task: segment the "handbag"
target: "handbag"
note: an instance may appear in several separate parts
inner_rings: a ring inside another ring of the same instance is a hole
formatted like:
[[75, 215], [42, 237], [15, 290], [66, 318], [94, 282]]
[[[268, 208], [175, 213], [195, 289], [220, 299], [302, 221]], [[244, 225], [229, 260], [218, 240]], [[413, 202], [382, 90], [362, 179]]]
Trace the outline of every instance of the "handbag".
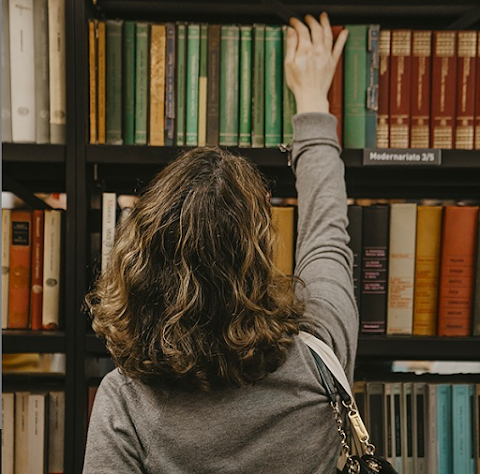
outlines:
[[[332, 349], [322, 341], [308, 333], [300, 330], [300, 337], [309, 348], [318, 370], [321, 382], [326, 391], [327, 395], [337, 426], [337, 430], [340, 437], [341, 450], [340, 468], [336, 470], [338, 474], [399, 474], [385, 458], [375, 455], [375, 446], [371, 443], [369, 434], [358, 411], [348, 380], [340, 363]], [[346, 418], [348, 422], [348, 427], [344, 427], [344, 421], [341, 410], [346, 412]], [[358, 454], [353, 454], [352, 447], [357, 447]]]

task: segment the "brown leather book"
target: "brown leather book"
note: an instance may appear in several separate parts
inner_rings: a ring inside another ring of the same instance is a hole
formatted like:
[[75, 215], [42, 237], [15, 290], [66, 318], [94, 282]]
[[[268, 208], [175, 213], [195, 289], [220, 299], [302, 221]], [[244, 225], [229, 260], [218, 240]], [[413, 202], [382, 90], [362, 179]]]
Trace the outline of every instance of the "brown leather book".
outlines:
[[165, 24], [152, 24], [151, 29], [150, 62], [150, 96], [149, 145], [154, 146], [164, 146], [165, 142], [164, 130], [165, 128], [165, 62], [166, 52], [165, 48], [166, 34]]
[[[343, 119], [343, 53], [338, 62], [336, 69], [328, 95], [328, 99], [330, 106], [330, 113], [337, 118], [337, 132], [339, 144], [342, 144], [343, 134], [342, 135]], [[333, 26], [332, 29], [334, 44], [339, 35], [344, 28], [343, 26]]]
[[44, 246], [44, 211], [40, 210], [33, 211], [32, 234], [32, 266], [31, 281], [30, 304], [30, 318], [32, 330], [42, 330], [42, 324], [43, 287]]
[[207, 145], [218, 145], [219, 141], [219, 123], [220, 79], [220, 25], [210, 24], [208, 27], [208, 41], [207, 64], [208, 71], [207, 94], [207, 132], [206, 141]]
[[454, 136], [456, 101], [456, 43], [457, 31], [434, 31], [432, 70], [431, 122], [431, 146], [435, 148], [452, 149], [454, 144]]
[[391, 30], [380, 30], [379, 45], [379, 82], [378, 101], [377, 124], [377, 148], [389, 148], [389, 117], [390, 63], [391, 37]]
[[438, 336], [470, 336], [471, 330], [473, 303], [473, 291], [475, 272], [475, 263], [479, 208], [478, 206], [446, 206], [444, 212], [440, 266], [439, 304], [438, 317]]
[[413, 148], [428, 148], [430, 144], [430, 100], [431, 76], [432, 32], [419, 30], [412, 33], [412, 69], [411, 92], [411, 131], [410, 146]]
[[478, 33], [477, 48], [476, 73], [476, 80], [475, 103], [475, 149], [480, 149], [480, 87], [479, 83], [480, 77], [480, 33]]

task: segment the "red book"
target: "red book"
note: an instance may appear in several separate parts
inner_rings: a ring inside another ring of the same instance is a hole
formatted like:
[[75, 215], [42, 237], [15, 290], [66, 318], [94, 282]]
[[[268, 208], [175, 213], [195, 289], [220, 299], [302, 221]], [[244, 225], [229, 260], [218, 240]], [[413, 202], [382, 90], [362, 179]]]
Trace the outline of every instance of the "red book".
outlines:
[[[343, 118], [343, 53], [339, 60], [337, 66], [328, 95], [328, 99], [330, 107], [330, 113], [337, 118], [337, 133], [339, 142], [342, 146], [343, 132], [342, 134]], [[334, 43], [335, 43], [340, 33], [345, 28], [342, 26], [333, 26], [332, 29]]]
[[430, 100], [431, 76], [432, 32], [419, 30], [412, 33], [412, 67], [411, 90], [411, 127], [410, 146], [413, 148], [428, 148], [430, 144]]
[[390, 90], [389, 119], [390, 134], [389, 143], [391, 148], [409, 148], [410, 126], [410, 97], [411, 75], [411, 55], [412, 31], [403, 29], [405, 30], [392, 30], [391, 43], [390, 78]]
[[389, 100], [390, 78], [390, 60], [391, 38], [391, 31], [381, 29], [379, 39], [379, 83], [378, 100], [377, 123], [377, 148], [389, 148]]
[[453, 149], [454, 137], [456, 103], [456, 37], [457, 33], [454, 31], [434, 31], [434, 37], [432, 71], [431, 121], [431, 146], [436, 148]]
[[44, 238], [44, 211], [40, 210], [33, 211], [32, 236], [32, 265], [31, 284], [30, 307], [31, 330], [42, 330], [42, 315], [43, 293]]
[[478, 229], [479, 206], [445, 206], [443, 222], [440, 267], [440, 275], [438, 319], [438, 336], [470, 336], [471, 328], [473, 305], [475, 269], [476, 246]]
[[12, 229], [11, 234], [10, 257], [9, 301], [8, 308], [8, 329], [27, 329], [29, 326], [29, 314], [31, 263], [32, 212], [14, 210], [11, 215], [12, 219]]
[[460, 149], [474, 149], [474, 125], [475, 104], [474, 100], [475, 92], [475, 75], [477, 39], [477, 31], [459, 31], [457, 43], [457, 92], [455, 142], [455, 148]]
[[480, 77], [480, 33], [476, 36], [478, 36], [477, 48], [476, 69], [476, 80], [475, 103], [475, 149], [480, 149], [480, 83], [479, 85]]

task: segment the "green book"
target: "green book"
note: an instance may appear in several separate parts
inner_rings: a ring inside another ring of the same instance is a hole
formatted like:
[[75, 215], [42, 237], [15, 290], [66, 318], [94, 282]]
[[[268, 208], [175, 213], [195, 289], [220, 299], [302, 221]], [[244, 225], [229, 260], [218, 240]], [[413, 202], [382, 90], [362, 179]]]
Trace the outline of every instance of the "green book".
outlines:
[[[289, 88], [286, 81], [286, 76], [287, 75], [283, 74], [283, 143], [287, 144], [293, 142], [293, 128], [292, 119], [296, 112], [296, 106], [295, 99], [293, 94]], [[283, 25], [282, 29], [283, 39], [283, 56], [285, 58], [288, 27]]]
[[238, 146], [239, 118], [239, 27], [235, 26], [221, 26], [221, 37], [220, 96], [220, 121], [219, 144], [222, 146]]
[[207, 38], [208, 24], [202, 24], [200, 28], [200, 58], [199, 81], [198, 104], [198, 146], [206, 146], [207, 124], [207, 59], [208, 45]]
[[367, 82], [366, 84], [367, 73], [366, 69], [367, 63], [367, 41], [368, 25], [345, 25], [345, 29], [349, 30], [348, 40], [345, 46], [344, 57], [344, 148], [364, 148], [366, 145], [366, 102]]
[[135, 58], [135, 101], [134, 105], [135, 109], [134, 127], [135, 129], [134, 142], [138, 145], [147, 145], [147, 124], [148, 102], [148, 82], [149, 42], [149, 24], [141, 22], [136, 24], [136, 42], [135, 47], [136, 51]]
[[252, 147], [257, 148], [262, 148], [265, 144], [265, 25], [259, 24], [254, 24], [253, 28], [254, 38], [254, 55], [253, 78], [253, 113]]
[[265, 147], [276, 147], [281, 143], [282, 139], [282, 80], [283, 72], [282, 49], [282, 34], [281, 27], [273, 26], [267, 26], [265, 32]]
[[106, 62], [106, 140], [108, 144], [119, 145], [123, 144], [122, 135], [122, 34], [123, 20], [106, 20], [106, 49], [107, 49]]
[[176, 80], [177, 78], [176, 87], [177, 91], [176, 116], [177, 125], [176, 136], [176, 142], [177, 146], [185, 146], [185, 106], [186, 84], [186, 25], [178, 22], [177, 27], [177, 69]]
[[251, 147], [252, 141], [251, 135], [252, 99], [252, 26], [242, 26], [240, 29], [240, 100], [239, 123], [239, 147]]
[[135, 25], [134, 21], [125, 21], [124, 25], [123, 46], [123, 137], [125, 145], [133, 145], [135, 141]]
[[186, 115], [185, 142], [186, 146], [197, 146], [198, 142], [198, 123], [199, 73], [200, 51], [200, 24], [189, 24], [187, 27], [187, 63], [186, 86], [186, 101], [185, 105]]
[[366, 141], [365, 146], [368, 148], [375, 148], [377, 140], [377, 121], [378, 99], [379, 64], [379, 45], [380, 25], [369, 25], [368, 30], [366, 77], [367, 84], [366, 101]]

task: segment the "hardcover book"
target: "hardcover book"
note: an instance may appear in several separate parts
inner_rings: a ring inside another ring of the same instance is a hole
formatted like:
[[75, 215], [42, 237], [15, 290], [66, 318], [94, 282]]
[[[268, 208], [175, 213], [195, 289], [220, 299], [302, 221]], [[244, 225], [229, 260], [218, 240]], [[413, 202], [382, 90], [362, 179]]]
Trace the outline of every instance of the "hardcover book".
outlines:
[[124, 35], [122, 48], [123, 52], [122, 69], [123, 79], [122, 84], [123, 92], [122, 96], [123, 100], [123, 140], [125, 145], [133, 145], [135, 142], [135, 48], [136, 26], [135, 22], [131, 21], [125, 21], [124, 26]]
[[361, 261], [362, 255], [362, 206], [358, 205], [349, 205], [347, 210], [348, 222], [347, 231], [350, 237], [349, 246], [353, 253], [353, 274], [354, 292], [358, 309], [361, 305], [361, 279], [362, 265]]
[[367, 87], [366, 120], [365, 124], [366, 130], [366, 147], [373, 148], [376, 146], [377, 134], [377, 122], [378, 100], [379, 74], [379, 43], [380, 25], [369, 25], [368, 29], [367, 56], [367, 64], [366, 68], [367, 76]]
[[151, 24], [150, 51], [150, 77], [149, 98], [150, 102], [149, 113], [149, 145], [154, 146], [164, 146], [165, 132], [165, 51], [166, 32], [164, 24]]
[[2, 329], [7, 328], [8, 326], [8, 305], [9, 287], [10, 265], [11, 230], [12, 226], [11, 221], [11, 209], [2, 209]]
[[135, 117], [134, 121], [135, 131], [135, 145], [146, 145], [148, 136], [147, 132], [148, 112], [148, 86], [149, 64], [149, 24], [141, 22], [136, 24], [135, 64]]
[[264, 147], [265, 143], [265, 29], [265, 25], [261, 24], [254, 24], [253, 28], [254, 38], [254, 55], [253, 78], [253, 113], [252, 148], [258, 148]]
[[89, 34], [89, 120], [90, 144], [97, 144], [97, 107], [98, 103], [97, 94], [97, 29], [97, 20], [88, 20]]
[[177, 51], [176, 74], [176, 87], [177, 91], [176, 114], [177, 125], [176, 132], [176, 146], [185, 146], [185, 121], [186, 111], [185, 107], [186, 101], [186, 93], [187, 61], [186, 57], [187, 47], [187, 38], [186, 25], [182, 23], [177, 23]]
[[175, 97], [176, 93], [175, 80], [176, 58], [176, 38], [175, 23], [166, 23], [166, 83], [165, 116], [165, 146], [173, 146], [175, 135], [175, 112], [176, 102]]
[[283, 75], [282, 34], [280, 27], [272, 26], [267, 26], [265, 30], [265, 147], [275, 147], [282, 142], [282, 79]]
[[98, 144], [106, 144], [106, 28], [105, 21], [98, 21], [97, 34], [97, 42], [98, 62], [97, 67], [98, 95], [97, 99], [98, 101], [98, 120], [97, 124], [98, 128], [98, 135], [97, 133]]
[[251, 147], [252, 111], [252, 40], [253, 38], [251, 26], [240, 26], [240, 95], [239, 120], [239, 147]]
[[14, 458], [15, 446], [14, 442], [15, 420], [15, 404], [14, 393], [8, 393], [2, 392], [2, 428], [1, 469], [2, 474], [14, 474]]
[[277, 239], [274, 249], [274, 266], [283, 273], [290, 276], [293, 275], [294, 263], [294, 207], [277, 207], [273, 206], [271, 209], [272, 215], [272, 225], [276, 232]]
[[219, 118], [220, 96], [220, 25], [214, 25], [210, 24], [208, 27], [208, 54], [207, 63], [208, 71], [207, 94], [207, 136], [206, 141], [207, 145], [211, 145], [215, 146], [219, 144]]
[[32, 268], [31, 281], [30, 304], [30, 318], [32, 330], [42, 330], [42, 325], [43, 290], [43, 277], [44, 255], [44, 211], [40, 210], [34, 210], [32, 218]]
[[11, 104], [11, 84], [10, 77], [11, 73], [10, 62], [10, 38], [9, 15], [9, 1], [5, 0], [2, 3], [2, 42], [1, 40], [2, 57], [1, 88], [2, 132], [2, 142], [12, 142], [12, 119], [11, 115], [12, 111]]
[[199, 76], [198, 123], [198, 146], [206, 146], [207, 113], [207, 90], [208, 86], [207, 65], [208, 40], [207, 36], [208, 28], [207, 24], [202, 24], [200, 27], [200, 57]]
[[198, 103], [199, 81], [200, 44], [200, 24], [188, 24], [187, 27], [186, 85], [185, 104], [185, 146], [197, 146], [198, 142]]
[[378, 106], [377, 117], [378, 121], [377, 126], [377, 141], [376, 146], [379, 148], [389, 148], [389, 100], [390, 96], [389, 92], [390, 86], [390, 61], [391, 39], [391, 30], [381, 28], [379, 38], [379, 79]]

